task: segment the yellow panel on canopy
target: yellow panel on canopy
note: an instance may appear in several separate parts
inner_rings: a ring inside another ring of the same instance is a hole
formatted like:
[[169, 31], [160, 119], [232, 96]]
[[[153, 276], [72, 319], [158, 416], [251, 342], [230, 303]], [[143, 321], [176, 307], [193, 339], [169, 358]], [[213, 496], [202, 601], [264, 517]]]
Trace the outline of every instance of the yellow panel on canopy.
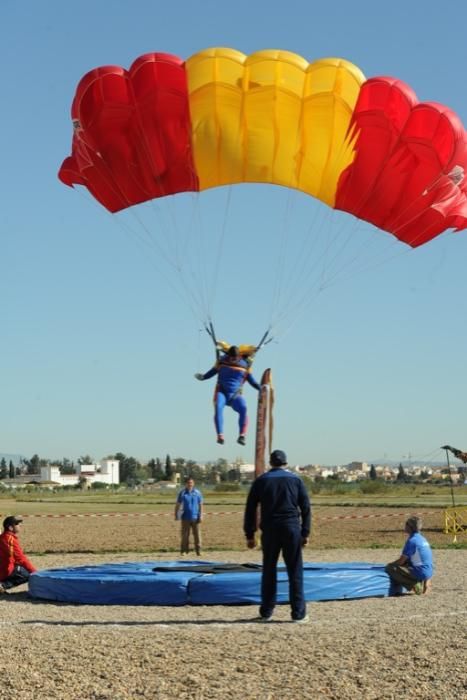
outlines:
[[188, 82], [194, 158], [201, 190], [216, 186], [244, 182], [272, 183], [300, 189], [333, 206], [339, 175], [354, 160], [353, 143], [347, 134], [350, 120], [364, 76], [356, 66], [341, 59], [322, 59], [311, 64], [296, 54], [285, 51], [267, 50], [257, 52], [248, 57], [234, 49], [214, 48], [197, 53], [186, 61]]

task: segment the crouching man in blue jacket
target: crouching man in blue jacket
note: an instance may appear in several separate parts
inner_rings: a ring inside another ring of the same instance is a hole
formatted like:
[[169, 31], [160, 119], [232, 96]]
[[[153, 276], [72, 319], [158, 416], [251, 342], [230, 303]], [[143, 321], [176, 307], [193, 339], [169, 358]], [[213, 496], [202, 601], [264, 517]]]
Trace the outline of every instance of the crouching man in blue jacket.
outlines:
[[431, 547], [425, 537], [421, 534], [422, 524], [421, 518], [417, 516], [411, 516], [406, 521], [404, 530], [408, 536], [400, 557], [395, 561], [388, 564], [385, 568], [386, 573], [391, 577], [390, 595], [400, 595], [403, 587], [416, 594], [426, 594], [430, 592], [433, 573], [433, 563]]

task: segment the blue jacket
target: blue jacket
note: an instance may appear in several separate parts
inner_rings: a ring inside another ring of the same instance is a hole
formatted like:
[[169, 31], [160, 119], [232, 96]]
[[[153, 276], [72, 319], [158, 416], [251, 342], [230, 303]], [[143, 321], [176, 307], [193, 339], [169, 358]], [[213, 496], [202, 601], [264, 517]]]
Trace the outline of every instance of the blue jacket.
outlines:
[[201, 514], [201, 506], [203, 502], [203, 498], [201, 493], [198, 489], [194, 488], [190, 491], [186, 488], [184, 488], [177, 494], [177, 503], [181, 505], [181, 519], [184, 520], [194, 521], [198, 520]]
[[419, 581], [423, 581], [431, 578], [433, 574], [433, 564], [431, 547], [426, 539], [419, 533], [417, 532], [410, 535], [405, 544], [403, 549], [402, 554], [408, 557], [409, 561], [409, 568]]
[[299, 476], [281, 467], [274, 468], [258, 477], [252, 484], [247, 500], [244, 518], [244, 531], [247, 538], [251, 539], [257, 529], [256, 518], [257, 505], [260, 504], [261, 510], [260, 529], [262, 530], [279, 525], [300, 525], [301, 520], [301, 537], [308, 537], [311, 527], [311, 510], [310, 501], [304, 485]]
[[233, 358], [224, 353], [214, 367], [203, 375], [203, 379], [208, 379], [218, 374], [217, 388], [226, 396], [228, 400], [241, 393], [243, 385], [246, 380], [252, 386], [260, 391], [260, 386], [250, 373], [250, 365], [244, 358]]

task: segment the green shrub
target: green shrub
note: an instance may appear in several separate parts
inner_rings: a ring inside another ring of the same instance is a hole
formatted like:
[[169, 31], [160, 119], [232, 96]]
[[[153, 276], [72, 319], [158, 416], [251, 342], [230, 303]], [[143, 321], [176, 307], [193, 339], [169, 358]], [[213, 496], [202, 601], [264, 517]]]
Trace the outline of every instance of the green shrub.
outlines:
[[377, 480], [364, 480], [359, 483], [359, 489], [361, 493], [366, 494], [370, 494], [385, 493], [391, 489], [391, 485], [381, 480], [375, 479]]
[[228, 492], [238, 492], [242, 490], [240, 483], [234, 483], [224, 482], [215, 485], [213, 491], [217, 493]]

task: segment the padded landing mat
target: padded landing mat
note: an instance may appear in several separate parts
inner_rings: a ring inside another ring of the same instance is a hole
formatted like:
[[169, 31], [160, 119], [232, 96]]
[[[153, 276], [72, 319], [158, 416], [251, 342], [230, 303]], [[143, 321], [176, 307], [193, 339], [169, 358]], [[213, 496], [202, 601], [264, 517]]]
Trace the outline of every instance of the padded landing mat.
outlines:
[[[32, 574], [29, 580], [29, 592], [32, 597], [69, 603], [178, 606], [185, 605], [225, 605], [260, 604], [260, 590], [261, 566], [254, 564], [228, 564], [217, 562], [183, 560], [167, 562], [135, 562], [45, 570]], [[319, 601], [388, 596], [390, 580], [383, 567], [366, 563], [304, 563], [305, 597], [307, 601]], [[285, 566], [278, 566], [278, 603], [288, 603], [288, 582]]]

